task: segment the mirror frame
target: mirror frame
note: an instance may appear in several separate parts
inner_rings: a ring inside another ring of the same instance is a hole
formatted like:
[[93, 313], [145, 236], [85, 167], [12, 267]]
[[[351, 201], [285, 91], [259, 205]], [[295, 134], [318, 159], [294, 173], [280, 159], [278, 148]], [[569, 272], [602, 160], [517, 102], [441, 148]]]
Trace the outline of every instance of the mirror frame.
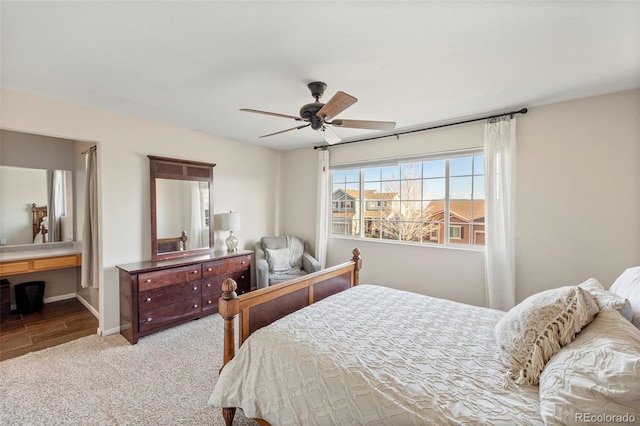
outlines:
[[[152, 260], [162, 260], [197, 255], [208, 254], [213, 250], [214, 238], [213, 215], [213, 168], [215, 164], [147, 155], [150, 161], [150, 185], [151, 207], [151, 240]], [[156, 180], [158, 178], [191, 181], [204, 181], [209, 183], [209, 214], [210, 218], [209, 227], [209, 247], [190, 250], [158, 253], [157, 225]]]

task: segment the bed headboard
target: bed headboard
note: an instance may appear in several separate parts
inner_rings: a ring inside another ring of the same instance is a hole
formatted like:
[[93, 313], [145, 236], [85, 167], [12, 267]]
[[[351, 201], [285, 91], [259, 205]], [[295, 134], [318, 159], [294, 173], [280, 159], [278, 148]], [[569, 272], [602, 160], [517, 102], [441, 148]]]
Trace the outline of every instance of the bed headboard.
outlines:
[[187, 250], [187, 245], [188, 237], [184, 229], [180, 237], [160, 238], [157, 239], [157, 249], [158, 253], [163, 253], [172, 252], [183, 251]]
[[47, 206], [37, 207], [34, 202], [32, 205], [32, 220], [33, 234], [32, 238], [34, 239], [41, 230], [41, 223], [43, 218], [47, 216]]

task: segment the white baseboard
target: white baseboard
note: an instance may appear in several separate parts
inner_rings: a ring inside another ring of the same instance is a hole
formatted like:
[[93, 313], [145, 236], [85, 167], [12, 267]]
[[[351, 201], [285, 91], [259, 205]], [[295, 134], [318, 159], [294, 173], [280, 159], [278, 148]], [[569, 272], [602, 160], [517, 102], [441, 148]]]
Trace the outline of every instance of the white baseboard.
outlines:
[[120, 332], [120, 327], [116, 327], [108, 330], [104, 330], [101, 332], [99, 332], [99, 335], [104, 336], [108, 335], [117, 334]]
[[77, 295], [74, 291], [74, 293], [70, 293], [62, 295], [55, 296], [49, 297], [45, 297], [43, 300], [45, 304], [65, 300], [72, 299], [77, 297]]
[[[75, 298], [83, 304], [87, 310], [89, 310], [98, 320], [99, 318], [99, 314], [97, 310], [88, 302], [81, 296], [76, 294], [75, 294]], [[99, 331], [98, 334], [100, 334]]]

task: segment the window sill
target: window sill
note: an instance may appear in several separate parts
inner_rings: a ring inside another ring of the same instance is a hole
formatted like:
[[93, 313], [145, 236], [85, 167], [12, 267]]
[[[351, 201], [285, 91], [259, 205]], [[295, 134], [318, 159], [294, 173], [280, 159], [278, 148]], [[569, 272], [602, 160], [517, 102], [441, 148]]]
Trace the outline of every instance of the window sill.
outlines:
[[449, 245], [439, 244], [420, 243], [405, 241], [391, 240], [383, 239], [363, 238], [355, 236], [341, 235], [330, 235], [329, 238], [334, 239], [344, 240], [361, 241], [369, 243], [399, 245], [426, 248], [446, 249], [479, 252], [485, 252], [485, 246], [476, 246], [457, 244], [447, 244]]

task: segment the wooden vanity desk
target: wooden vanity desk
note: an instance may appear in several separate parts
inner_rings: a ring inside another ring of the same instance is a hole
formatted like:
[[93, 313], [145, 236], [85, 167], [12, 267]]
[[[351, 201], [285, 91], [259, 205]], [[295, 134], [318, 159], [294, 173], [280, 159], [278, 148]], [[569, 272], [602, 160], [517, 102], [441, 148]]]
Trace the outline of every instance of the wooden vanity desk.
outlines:
[[66, 268], [81, 266], [81, 257], [80, 248], [68, 248], [70, 249], [42, 250], [27, 251], [15, 253], [6, 253], [0, 254], [0, 276], [4, 277], [19, 274]]
[[235, 253], [221, 252], [213, 252], [209, 254], [164, 260], [147, 261], [115, 266], [119, 269], [120, 295], [120, 333], [132, 344], [136, 344], [140, 337], [201, 317], [218, 312], [218, 301], [222, 293], [221, 285], [226, 278], [233, 278], [238, 284], [237, 294], [250, 292], [251, 278], [250, 274], [252, 251], [239, 250]]

